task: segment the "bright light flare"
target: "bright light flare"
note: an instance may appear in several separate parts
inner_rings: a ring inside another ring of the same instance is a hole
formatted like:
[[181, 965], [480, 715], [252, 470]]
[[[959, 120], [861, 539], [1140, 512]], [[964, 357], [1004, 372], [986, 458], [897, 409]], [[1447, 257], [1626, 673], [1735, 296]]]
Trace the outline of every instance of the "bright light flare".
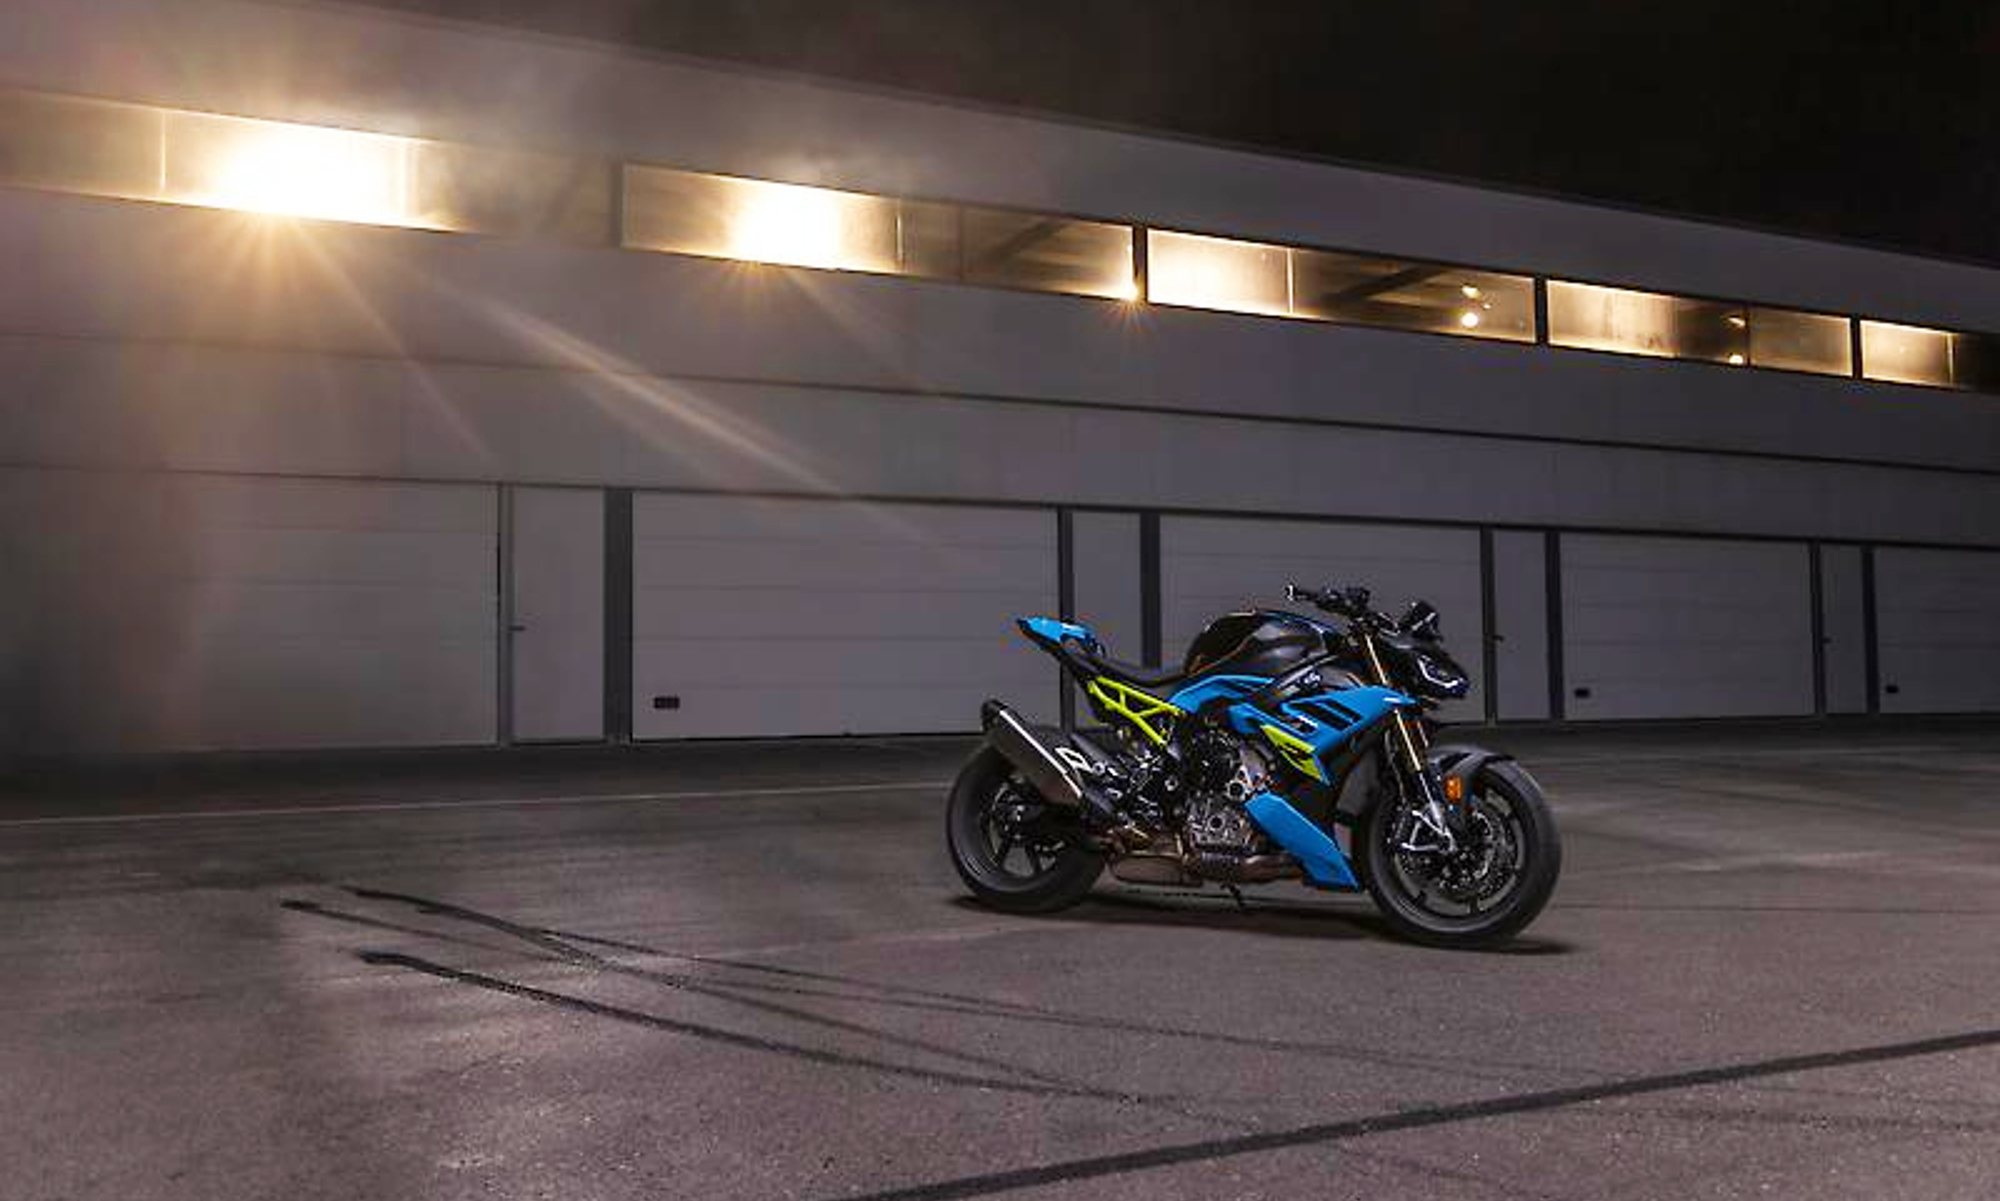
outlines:
[[371, 224], [416, 225], [411, 200], [412, 162], [417, 143], [400, 137], [201, 114], [170, 114], [163, 137], [163, 197], [176, 202], [251, 212]]
[[1148, 230], [1148, 298], [1156, 303], [1281, 316], [1292, 314], [1289, 251], [1284, 247], [1161, 230]]
[[852, 270], [889, 271], [896, 265], [881, 254], [877, 244], [887, 239], [893, 245], [894, 215], [888, 203], [878, 198], [806, 186], [752, 181], [736, 181], [738, 196], [728, 219], [725, 255], [734, 258], [777, 264]]

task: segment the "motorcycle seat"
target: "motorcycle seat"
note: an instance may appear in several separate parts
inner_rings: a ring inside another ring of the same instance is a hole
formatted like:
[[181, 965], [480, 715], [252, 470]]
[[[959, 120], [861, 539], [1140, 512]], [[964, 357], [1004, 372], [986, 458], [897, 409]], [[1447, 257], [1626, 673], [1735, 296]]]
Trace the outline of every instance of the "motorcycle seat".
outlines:
[[1154, 691], [1171, 691], [1186, 679], [1186, 672], [1177, 666], [1152, 668], [1117, 660], [1100, 653], [1081, 652], [1078, 656], [1094, 670], [1119, 682]]

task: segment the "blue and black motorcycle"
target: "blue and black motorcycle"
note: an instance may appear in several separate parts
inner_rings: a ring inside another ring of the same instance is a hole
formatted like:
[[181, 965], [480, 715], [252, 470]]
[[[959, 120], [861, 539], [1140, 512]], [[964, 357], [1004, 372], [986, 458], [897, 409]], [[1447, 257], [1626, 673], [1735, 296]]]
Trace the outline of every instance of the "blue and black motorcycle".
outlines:
[[949, 851], [965, 884], [982, 903], [1007, 912], [1046, 912], [1078, 903], [1105, 868], [1125, 882], [1177, 886], [1258, 884], [1292, 878], [1322, 890], [1368, 891], [1393, 929], [1416, 941], [1449, 947], [1489, 944], [1518, 933], [1544, 908], [1560, 873], [1560, 843], [1543, 791], [1526, 771], [1504, 754], [1469, 746], [1431, 745], [1431, 709], [1468, 691], [1467, 676], [1442, 646], [1439, 613], [1421, 600], [1396, 619], [1373, 610], [1364, 588], [1313, 590], [1289, 587], [1286, 595], [1342, 620], [1344, 628], [1288, 611], [1242, 612], [1218, 617], [1194, 640], [1180, 669], [1150, 669], [1114, 660], [1087, 626], [1046, 617], [1020, 618], [1021, 632], [1064, 664], [1107, 733], [1033, 727], [997, 699], [983, 706], [984, 743], [954, 782], [947, 818]]

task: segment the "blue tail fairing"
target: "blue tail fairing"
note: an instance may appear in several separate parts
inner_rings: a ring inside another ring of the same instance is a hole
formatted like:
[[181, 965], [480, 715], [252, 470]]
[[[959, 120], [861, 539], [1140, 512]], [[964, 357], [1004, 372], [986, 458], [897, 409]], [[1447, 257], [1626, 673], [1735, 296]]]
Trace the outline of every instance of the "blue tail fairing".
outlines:
[[1094, 633], [1087, 625], [1044, 616], [1016, 618], [1019, 629], [1035, 640], [1058, 646], [1067, 640], [1074, 640], [1089, 648], [1100, 645]]

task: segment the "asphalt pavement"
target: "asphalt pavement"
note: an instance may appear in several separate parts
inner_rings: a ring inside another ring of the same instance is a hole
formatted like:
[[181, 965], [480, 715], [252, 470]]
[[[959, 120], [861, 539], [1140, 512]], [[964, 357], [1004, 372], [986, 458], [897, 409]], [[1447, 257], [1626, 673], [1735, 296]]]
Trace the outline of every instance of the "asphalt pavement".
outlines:
[[483, 1198], [1090, 1198], [1094, 1201], [1254, 1198], [1988, 1198], [2000, 1195], [2000, 725], [1852, 726], [1473, 733], [1515, 751], [1550, 790], [1568, 854], [1555, 902], [1520, 942], [1493, 953], [1448, 953], [1395, 942], [1362, 901], [1273, 886], [1248, 899], [1102, 883], [1090, 902], [1053, 918], [1009, 918], [969, 904], [943, 853], [942, 790], [968, 744], [946, 739], [179, 762], [13, 775], [0, 790], [0, 1196], [12, 1201]]

